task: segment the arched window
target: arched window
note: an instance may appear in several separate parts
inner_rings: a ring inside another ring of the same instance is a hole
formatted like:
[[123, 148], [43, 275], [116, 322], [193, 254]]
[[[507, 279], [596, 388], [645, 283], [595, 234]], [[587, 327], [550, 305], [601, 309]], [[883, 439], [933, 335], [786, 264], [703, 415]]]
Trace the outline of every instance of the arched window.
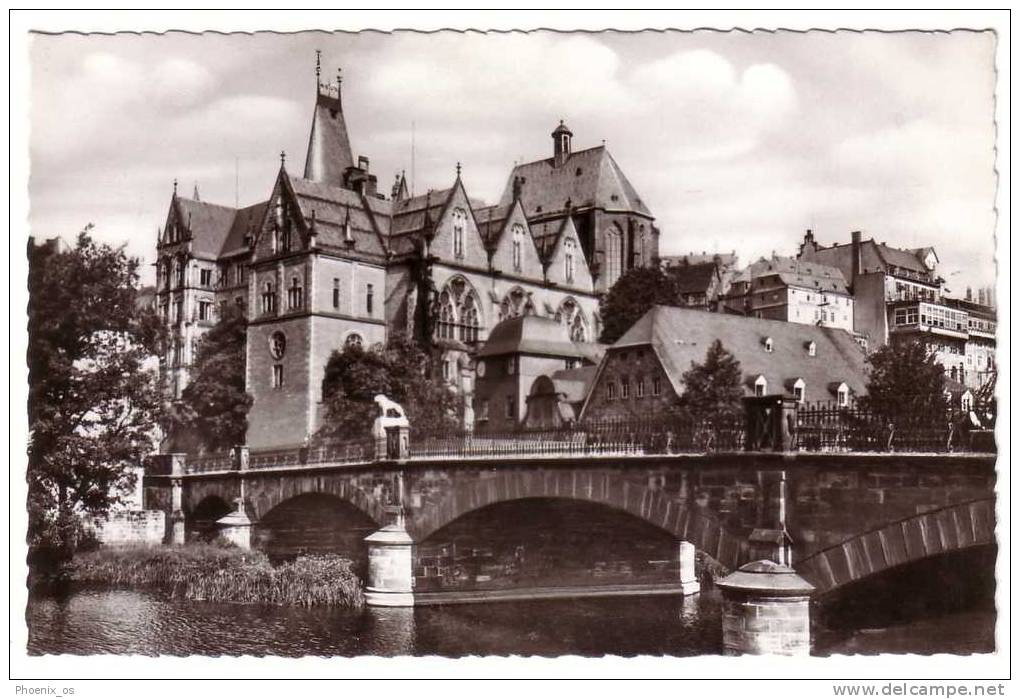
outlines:
[[441, 339], [453, 339], [456, 320], [452, 299], [449, 291], [445, 290], [440, 295], [438, 302], [437, 325], [437, 336]]
[[303, 289], [297, 275], [291, 278], [291, 285], [288, 291], [288, 308], [292, 310], [303, 308]]
[[561, 304], [555, 315], [555, 319], [567, 326], [570, 338], [573, 342], [587, 342], [589, 335], [587, 322], [579, 305], [573, 298], [567, 298]]
[[465, 234], [467, 218], [466, 212], [462, 209], [458, 208], [453, 213], [453, 249], [454, 257], [459, 259], [464, 257]]
[[576, 241], [571, 238], [564, 241], [564, 274], [566, 282], [571, 283], [574, 281], [575, 267], [575, 263]]
[[512, 259], [513, 267], [516, 271], [520, 271], [522, 267], [522, 254], [525, 231], [523, 226], [519, 224], [514, 224], [511, 229], [512, 235]]
[[762, 343], [764, 348], [765, 352], [769, 353], [773, 352], [774, 346], [773, 341], [771, 337], [764, 338]]
[[262, 295], [262, 313], [274, 313], [276, 309], [276, 297], [274, 283], [266, 281], [264, 285]]
[[345, 340], [345, 348], [356, 349], [363, 349], [364, 341], [361, 335], [357, 333], [350, 333]]
[[480, 320], [477, 300], [473, 292], [466, 295], [459, 314], [460, 324], [460, 338], [463, 342], [471, 344], [476, 343], [479, 338], [479, 334]]
[[575, 342], [587, 342], [587, 331], [582, 314], [579, 311], [575, 316], [570, 327], [570, 339]]
[[622, 230], [615, 224], [607, 229], [605, 241], [605, 272], [607, 283], [607, 287], [611, 287], [618, 280], [622, 273], [623, 267], [623, 235]]
[[534, 304], [521, 287], [516, 287], [505, 295], [500, 306], [500, 320], [504, 320], [525, 315], [536, 315], [536, 310]]

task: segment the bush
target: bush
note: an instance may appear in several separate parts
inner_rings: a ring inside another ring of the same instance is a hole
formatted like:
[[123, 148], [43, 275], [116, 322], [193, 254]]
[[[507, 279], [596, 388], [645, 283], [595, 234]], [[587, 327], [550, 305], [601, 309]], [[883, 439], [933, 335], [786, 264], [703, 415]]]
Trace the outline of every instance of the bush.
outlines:
[[114, 550], [104, 549], [76, 556], [68, 567], [69, 578], [74, 582], [89, 584], [154, 587], [186, 599], [225, 602], [357, 607], [363, 602], [361, 581], [354, 572], [351, 560], [335, 555], [304, 556], [274, 568], [263, 553], [242, 550], [220, 539], [212, 544], [192, 544], [174, 547], [133, 548]]

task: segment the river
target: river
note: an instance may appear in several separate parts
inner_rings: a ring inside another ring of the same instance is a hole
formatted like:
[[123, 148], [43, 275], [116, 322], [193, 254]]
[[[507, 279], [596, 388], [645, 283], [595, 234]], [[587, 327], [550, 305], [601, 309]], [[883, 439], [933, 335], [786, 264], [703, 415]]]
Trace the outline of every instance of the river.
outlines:
[[[663, 596], [489, 603], [403, 609], [313, 609], [193, 602], [141, 590], [81, 590], [65, 595], [32, 595], [27, 610], [30, 654], [261, 655], [291, 656], [436, 655], [455, 657], [470, 655], [656, 655], [689, 656], [721, 652], [720, 598], [715, 590], [686, 598]], [[993, 651], [994, 611], [984, 607], [890, 625], [839, 632], [822, 628], [815, 635], [817, 656], [838, 653], [925, 652], [973, 653]]]

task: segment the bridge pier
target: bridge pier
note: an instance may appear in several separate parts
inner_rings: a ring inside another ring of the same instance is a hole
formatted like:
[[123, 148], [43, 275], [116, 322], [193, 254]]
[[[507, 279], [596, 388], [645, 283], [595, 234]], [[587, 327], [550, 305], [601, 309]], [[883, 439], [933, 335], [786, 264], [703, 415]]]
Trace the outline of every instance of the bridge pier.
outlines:
[[185, 518], [182, 508], [183, 492], [182, 481], [180, 478], [176, 478], [171, 481], [171, 510], [169, 514], [170, 524], [168, 528], [169, 532], [169, 543], [173, 545], [183, 545], [186, 539], [185, 532]]
[[801, 656], [810, 653], [810, 596], [815, 588], [790, 567], [767, 559], [746, 564], [717, 583], [723, 594], [723, 637], [724, 653], [728, 655], [754, 655], [771, 654]]
[[251, 550], [252, 531], [254, 523], [247, 514], [243, 496], [235, 499], [236, 509], [216, 522], [219, 529], [220, 536], [229, 541], [239, 548], [246, 550]]
[[369, 569], [365, 592], [365, 601], [368, 606], [387, 607], [414, 607], [413, 582], [413, 551], [414, 543], [406, 529], [402, 512], [399, 508], [392, 523], [365, 538], [368, 548]]
[[695, 562], [696, 548], [692, 543], [685, 541], [681, 541], [678, 547], [678, 551], [680, 574], [680, 583], [682, 593], [685, 597], [699, 592], [700, 588], [695, 569]]

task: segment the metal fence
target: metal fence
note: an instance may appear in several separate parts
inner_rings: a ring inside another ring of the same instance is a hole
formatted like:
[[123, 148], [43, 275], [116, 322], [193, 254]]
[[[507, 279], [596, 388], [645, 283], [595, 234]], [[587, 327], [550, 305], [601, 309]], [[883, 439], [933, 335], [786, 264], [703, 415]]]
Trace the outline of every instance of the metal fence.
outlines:
[[[489, 458], [657, 455], [743, 451], [746, 447], [744, 414], [710, 419], [655, 414], [622, 419], [592, 420], [551, 429], [524, 429], [509, 431], [411, 431], [409, 459]], [[784, 450], [806, 452], [904, 452], [927, 453], [969, 452], [995, 453], [994, 432], [974, 424], [967, 412], [953, 411], [892, 417], [855, 406], [815, 404], [798, 406]], [[250, 451], [245, 468], [252, 470], [321, 465], [361, 464], [376, 461], [377, 445], [372, 437]], [[191, 474], [241, 470], [241, 454], [235, 452], [188, 457], [185, 472]]]
[[671, 419], [651, 415], [632, 419], [587, 421], [554, 429], [524, 429], [512, 431], [412, 432], [409, 455], [415, 458], [485, 457], [504, 458], [519, 456], [555, 457], [560, 456], [668, 454], [742, 450], [744, 441], [743, 417], [706, 421]]

